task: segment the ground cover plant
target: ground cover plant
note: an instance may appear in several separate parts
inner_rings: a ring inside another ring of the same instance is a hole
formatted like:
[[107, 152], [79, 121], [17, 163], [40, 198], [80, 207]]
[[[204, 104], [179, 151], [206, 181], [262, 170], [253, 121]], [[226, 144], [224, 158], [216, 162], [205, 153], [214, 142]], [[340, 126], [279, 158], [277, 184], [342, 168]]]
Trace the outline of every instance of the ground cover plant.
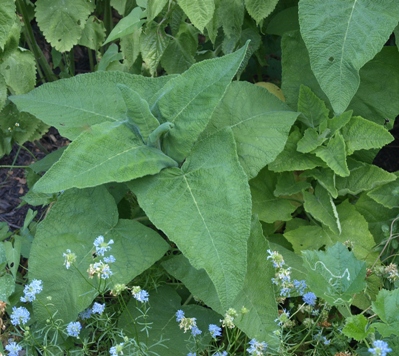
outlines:
[[[20, 231], [9, 232], [6, 225], [0, 225], [0, 294], [3, 329], [1, 352], [11, 355], [185, 355], [399, 355], [398, 278], [397, 266], [399, 199], [398, 174], [372, 165], [378, 150], [393, 140], [390, 131], [399, 112], [399, 62], [398, 41], [399, 3], [392, 1], [248, 0], [72, 1], [7, 1], [0, 11], [0, 106], [1, 154], [9, 153], [13, 144], [38, 139], [50, 125], [72, 143], [26, 168], [30, 190], [22, 199], [27, 204], [46, 207], [45, 217], [37, 223], [31, 210]], [[74, 47], [86, 51], [91, 73], [76, 75]], [[45, 56], [32, 30], [34, 22], [51, 47], [51, 59]]]

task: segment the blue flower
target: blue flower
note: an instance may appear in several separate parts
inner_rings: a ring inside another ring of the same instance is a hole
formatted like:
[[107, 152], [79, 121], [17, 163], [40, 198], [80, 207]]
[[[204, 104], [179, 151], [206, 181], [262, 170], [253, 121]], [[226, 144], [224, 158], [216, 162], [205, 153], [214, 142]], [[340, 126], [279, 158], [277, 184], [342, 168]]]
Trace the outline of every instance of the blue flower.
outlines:
[[267, 347], [267, 343], [263, 342], [259, 342], [255, 340], [257, 339], [252, 339], [249, 343], [249, 344], [251, 347], [247, 349], [247, 352], [251, 355], [257, 356], [263, 354], [263, 351], [265, 351]]
[[16, 343], [14, 341], [5, 346], [5, 348], [8, 352], [9, 350], [9, 356], [19, 356], [19, 351], [23, 350], [21, 349], [23, 348]]
[[147, 302], [149, 297], [149, 295], [147, 291], [143, 290], [138, 286], [136, 286], [132, 288], [132, 294], [135, 299], [142, 303]]
[[19, 325], [23, 324], [23, 325], [27, 323], [30, 317], [30, 313], [29, 312], [26, 308], [22, 307], [18, 307], [18, 308], [14, 306], [13, 309], [13, 311], [11, 315], [11, 323], [14, 325]]
[[225, 351], [221, 352], [217, 352], [212, 355], [214, 356], [228, 356], [228, 353]]
[[92, 309], [92, 313], [95, 314], [100, 314], [100, 315], [104, 312], [105, 306], [105, 304], [101, 304], [96, 302], [93, 305]]
[[294, 286], [298, 293], [298, 294], [303, 295], [305, 290], [307, 287], [305, 280], [299, 280], [301, 281], [295, 280], [293, 282]]
[[368, 351], [369, 352], [373, 355], [380, 356], [386, 356], [388, 352], [390, 352], [393, 350], [387, 346], [389, 344], [381, 340], [376, 340], [371, 344], [375, 347], [373, 348], [369, 348]]
[[67, 334], [70, 336], [74, 337], [78, 337], [81, 329], [82, 327], [80, 323], [81, 322], [70, 322], [67, 326]]
[[188, 356], [196, 356], [196, 353], [191, 353], [191, 352], [186, 355]]
[[113, 255], [108, 256], [110, 257], [104, 257], [104, 262], [109, 263], [114, 263], [116, 260]]
[[191, 331], [191, 332], [194, 337], [201, 334], [202, 332], [196, 325], [192, 326]]
[[219, 336], [221, 336], [221, 332], [222, 330], [219, 326], [212, 324], [210, 324], [209, 327], [209, 332], [210, 332], [212, 337], [215, 338]]
[[185, 316], [184, 312], [182, 310], [178, 310], [176, 313], [176, 322], [180, 322]]
[[36, 294], [40, 293], [43, 289], [42, 285], [42, 281], [34, 279], [30, 284], [25, 286], [24, 289], [24, 296], [19, 299], [23, 302], [31, 302], [36, 299]]
[[316, 295], [312, 292], [309, 292], [303, 295], [303, 301], [307, 304], [313, 306], [316, 304], [316, 299], [317, 299]]
[[86, 309], [80, 313], [79, 312], [79, 317], [83, 320], [90, 318], [92, 313], [92, 309], [90, 308], [88, 308]]
[[104, 242], [104, 236], [100, 235], [95, 240], [93, 244], [95, 246], [96, 250], [96, 254], [100, 256], [104, 256], [104, 253], [107, 251], [111, 250], [111, 248], [109, 245], [113, 244], [115, 242], [111, 239], [108, 243]]
[[123, 355], [123, 349], [124, 343], [121, 343], [117, 345], [110, 348], [110, 355], [113, 356]]

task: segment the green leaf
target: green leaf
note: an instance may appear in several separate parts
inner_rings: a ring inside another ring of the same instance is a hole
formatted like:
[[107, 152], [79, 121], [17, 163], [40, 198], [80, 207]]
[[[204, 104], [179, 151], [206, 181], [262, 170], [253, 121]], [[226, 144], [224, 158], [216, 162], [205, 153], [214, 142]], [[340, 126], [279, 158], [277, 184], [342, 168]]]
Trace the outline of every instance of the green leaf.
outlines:
[[162, 56], [170, 41], [170, 39], [165, 32], [163, 27], [152, 22], [146, 28], [144, 32], [141, 36], [140, 43], [140, 48], [143, 60], [147, 65], [152, 76], [154, 76], [156, 72], [157, 68]]
[[376, 300], [372, 304], [372, 309], [378, 316], [386, 325], [378, 323], [374, 323], [373, 325], [384, 337], [388, 337], [392, 334], [397, 335], [399, 324], [399, 319], [397, 311], [399, 304], [399, 288], [392, 291], [382, 289], [378, 294]]
[[[150, 352], [156, 355], [169, 356], [186, 355], [188, 350], [188, 340], [190, 332], [184, 333], [176, 319], [176, 314], [177, 310], [182, 310], [187, 318], [191, 318], [195, 317], [197, 326], [202, 332], [201, 337], [195, 340], [196, 351], [200, 352], [206, 348], [211, 342], [211, 336], [208, 330], [210, 324], [220, 325], [221, 316], [208, 308], [193, 304], [187, 305], [182, 305], [181, 298], [174, 288], [167, 286], [161, 286], [155, 290], [149, 291], [151, 308], [147, 313], [145, 321], [151, 328], [150, 332], [143, 328], [137, 328], [143, 317], [137, 305], [136, 301], [132, 298], [129, 302], [126, 309], [119, 318], [118, 327], [122, 329], [127, 336], [133, 338], [142, 344], [146, 344], [151, 345]], [[137, 351], [137, 346], [133, 347], [124, 347], [123, 352], [127, 355], [134, 355]]]
[[0, 113], [4, 107], [6, 103], [7, 97], [7, 86], [4, 78], [2, 74], [0, 72]]
[[46, 39], [54, 48], [60, 52], [70, 51], [73, 46], [77, 44], [82, 35], [85, 24], [90, 14], [94, 9], [94, 4], [86, 0], [37, 0], [35, 12], [37, 22]]
[[111, 0], [110, 3], [110, 4], [113, 8], [117, 10], [118, 13], [122, 16], [123, 16], [125, 12], [126, 4], [128, 0]]
[[5, 58], [0, 65], [0, 72], [4, 78], [7, 85], [12, 94], [23, 94], [29, 92], [35, 87], [36, 81], [36, 64], [34, 56], [29, 50], [17, 49]]
[[123, 58], [123, 55], [119, 52], [118, 47], [117, 45], [113, 43], [108, 48], [101, 58], [99, 63], [97, 67], [97, 71], [110, 71], [114, 70], [123, 71], [123, 67], [120, 62]]
[[157, 173], [164, 168], [177, 166], [177, 163], [155, 148], [146, 146], [137, 135], [121, 122], [116, 123], [104, 122], [104, 123], [92, 126], [89, 130], [83, 133], [68, 146], [59, 161], [55, 163], [35, 185], [33, 189], [37, 192], [53, 193], [75, 187], [80, 188], [91, 187], [112, 181], [121, 182]]
[[315, 293], [317, 297], [323, 299], [332, 305], [342, 305], [350, 302], [354, 295], [364, 289], [366, 284], [365, 280], [366, 276], [366, 263], [356, 259], [352, 252], [349, 252], [345, 246], [340, 243], [338, 243], [333, 246], [326, 249], [326, 251], [303, 251], [302, 253], [307, 274], [306, 281], [311, 291]]
[[174, 128], [170, 132], [163, 142], [163, 149], [165, 153], [179, 162], [182, 162], [190, 152], [195, 141], [207, 125], [213, 112], [223, 97], [227, 88], [240, 66], [244, 58], [247, 46], [244, 47], [232, 54], [219, 58], [204, 61], [194, 64], [189, 70], [173, 79], [161, 89], [154, 99], [150, 107], [153, 112], [159, 110], [163, 121], [168, 121], [174, 124]]
[[[110, 267], [113, 274], [109, 280], [102, 280], [101, 287], [107, 289], [112, 288], [115, 283], [127, 283], [148, 268], [167, 251], [168, 246], [162, 238], [154, 231], [132, 220], [122, 220], [118, 222], [117, 209], [113, 198], [103, 186], [92, 189], [66, 191], [54, 205], [44, 221], [39, 225], [33, 242], [29, 259], [30, 279], [39, 279], [43, 281], [44, 290], [33, 304], [36, 320], [42, 322], [57, 310], [57, 318], [66, 322], [76, 320], [77, 314], [89, 306], [96, 295], [100, 282], [96, 276], [92, 279], [88, 278], [87, 270], [93, 261], [93, 241], [98, 235], [103, 235], [106, 242], [113, 238], [112, 253], [116, 260]], [[63, 255], [68, 247], [77, 256], [76, 261], [69, 269], [65, 268]], [[50, 305], [48, 297], [52, 297]]]
[[264, 19], [273, 11], [275, 7], [278, 2], [278, 0], [270, 0], [266, 1], [262, 0], [245, 0], [245, 5], [248, 12], [252, 18], [256, 20], [257, 26]]
[[304, 209], [314, 217], [314, 218], [330, 228], [330, 230], [336, 234], [340, 234], [342, 232], [340, 220], [334, 203], [330, 195], [327, 190], [320, 185], [317, 185], [313, 194], [306, 191], [303, 192], [304, 202]]
[[303, 154], [297, 151], [297, 145], [302, 136], [299, 131], [295, 130], [289, 136], [286, 144], [284, 149], [276, 158], [273, 162], [269, 164], [269, 169], [276, 172], [291, 171], [297, 171], [310, 169], [314, 168], [318, 166], [324, 166], [324, 162], [320, 159], [312, 154], [308, 153]]
[[326, 130], [324, 134], [319, 135], [319, 131], [312, 127], [310, 127], [305, 130], [304, 135], [298, 142], [297, 145], [297, 151], [303, 153], [308, 153], [314, 150], [321, 145], [328, 139], [325, 137], [329, 130]]
[[299, 117], [299, 120], [308, 126], [314, 128], [327, 121], [329, 114], [329, 110], [326, 106], [323, 100], [321, 100], [318, 96], [314, 94], [310, 88], [302, 84], [300, 87], [298, 102], [298, 111], [304, 115]]
[[327, 126], [330, 131], [331, 136], [333, 135], [350, 121], [352, 116], [352, 110], [348, 111], [347, 111], [340, 115], [332, 118], [327, 121]]
[[168, 0], [158, 0], [156, 1], [148, 1], [147, 6], [147, 21], [149, 22], [153, 20], [156, 16], [160, 14], [163, 9], [168, 2]]
[[283, 172], [278, 175], [276, 187], [273, 193], [276, 196], [286, 196], [293, 195], [299, 193], [303, 190], [310, 188], [310, 183], [299, 178], [297, 174], [293, 172]]
[[276, 188], [277, 179], [278, 175], [265, 168], [258, 173], [258, 176], [250, 181], [253, 209], [253, 213], [258, 215], [260, 220], [265, 222], [272, 223], [276, 221], [287, 221], [292, 219], [291, 214], [296, 210], [297, 206], [287, 199], [277, 197], [273, 194]]
[[8, 298], [14, 293], [15, 289], [15, 281], [13, 277], [9, 274], [5, 274], [0, 277], [0, 300], [9, 304], [10, 302]]
[[225, 95], [213, 114], [204, 135], [212, 134], [226, 127], [230, 127], [232, 129], [237, 146], [237, 151], [240, 162], [247, 174], [249, 179], [255, 177], [261, 169], [274, 160], [277, 156], [283, 150], [287, 140], [290, 129], [299, 114], [292, 111], [284, 103], [264, 89], [249, 83], [236, 81], [231, 83], [227, 90]]
[[338, 131], [328, 142], [326, 146], [321, 146], [315, 149], [314, 153], [324, 161], [338, 176], [345, 177], [349, 176], [350, 173], [347, 165], [346, 158], [346, 149], [344, 139], [342, 135]]
[[191, 24], [181, 23], [178, 34], [171, 39], [161, 59], [161, 63], [168, 74], [180, 74], [187, 70], [196, 62], [194, 57], [197, 51], [198, 43], [198, 33]]
[[374, 328], [368, 328], [368, 319], [362, 314], [354, 315], [346, 318], [345, 325], [342, 331], [344, 335], [357, 341], [361, 341], [367, 338], [370, 334], [374, 332]]
[[363, 149], [380, 148], [386, 145], [394, 140], [393, 136], [382, 126], [358, 116], [353, 116], [348, 124], [343, 127], [341, 131], [345, 141], [348, 155], [351, 155], [355, 151]]
[[15, 96], [9, 97], [17, 106], [20, 111], [27, 111], [46, 123], [57, 128], [61, 135], [73, 140], [81, 133], [94, 125], [107, 121], [119, 121], [126, 117], [126, 105], [116, 84], [123, 84], [137, 92], [143, 99], [148, 101], [150, 97], [167, 83], [173, 77], [165, 76], [158, 78], [148, 78], [120, 72], [96, 72], [94, 73], [81, 75], [42, 85], [26, 95]]
[[336, 177], [336, 188], [338, 189], [339, 195], [353, 194], [355, 195], [361, 192], [373, 189], [380, 185], [396, 180], [396, 176], [374, 165], [361, 162], [349, 158], [347, 160], [350, 173], [349, 177]]
[[306, 178], [307, 177], [312, 177], [316, 179], [320, 185], [324, 187], [331, 195], [334, 199], [338, 197], [338, 192], [336, 188], [335, 187], [335, 174], [331, 169], [327, 168], [313, 168], [315, 169], [305, 171], [305, 172], [300, 175]]
[[245, 9], [243, 0], [221, 0], [218, 7], [216, 11], [216, 15], [222, 26], [226, 38], [231, 38], [235, 39], [235, 43], [240, 37], [241, 33], [241, 29], [244, 21]]
[[123, 55], [123, 63], [129, 70], [134, 64], [138, 57], [140, 53], [140, 45], [142, 30], [142, 28], [140, 28], [132, 34], [127, 36], [122, 37], [120, 40], [120, 45], [121, 51]]
[[127, 184], [137, 196], [140, 205], [152, 222], [170, 238], [197, 269], [204, 268], [216, 287], [221, 304], [225, 308], [229, 307], [242, 287], [246, 271], [247, 240], [250, 232], [251, 206], [250, 192], [246, 176], [238, 161], [233, 135], [229, 129], [199, 143], [184, 163], [181, 169], [171, 168], [162, 171], [157, 175], [133, 181]]
[[138, 127], [140, 135], [146, 143], [149, 136], [159, 125], [158, 121], [152, 114], [149, 108], [148, 104], [137, 92], [122, 84], [117, 84], [118, 89], [120, 90], [124, 101], [126, 105], [127, 110], [126, 114], [130, 123], [130, 119]]
[[329, 246], [333, 244], [330, 237], [326, 230], [322, 227], [318, 226], [301, 226], [293, 230], [289, 230], [284, 233], [284, 237], [290, 242], [295, 253], [300, 254], [300, 252], [308, 249], [317, 250], [325, 246]]
[[368, 192], [367, 191], [367, 195], [373, 199], [378, 203], [382, 205], [387, 208], [399, 208], [399, 181], [397, 178], [395, 181], [385, 184], [374, 189]]
[[299, 30], [298, 10], [298, 6], [293, 6], [285, 9], [280, 11], [271, 18], [268, 24], [266, 29], [266, 33], [269, 34], [281, 36], [286, 32], [294, 31], [295, 30]]
[[[344, 112], [358, 89], [360, 81], [359, 70], [380, 51], [399, 21], [399, 3], [395, 1], [383, 2], [376, 2], [372, 0], [343, 0], [328, 4], [321, 0], [300, 0], [299, 5], [299, 19], [302, 36], [308, 49], [312, 69], [322, 89], [328, 96], [335, 111], [339, 114]], [[373, 32], [373, 36], [368, 35]]]
[[16, 6], [14, 0], [3, 0], [0, 10], [0, 49], [3, 50], [8, 38], [9, 33], [15, 21], [15, 16]]
[[139, 7], [135, 7], [126, 17], [122, 18], [112, 30], [103, 45], [116, 40], [125, 36], [132, 34], [140, 28], [145, 21], [140, 19], [143, 17], [143, 10]]
[[210, 22], [213, 16], [215, 9], [215, 0], [177, 0], [178, 5], [182, 8], [185, 13], [196, 28], [197, 28], [202, 32], [204, 31], [204, 27]]
[[78, 44], [89, 48], [93, 50], [98, 50], [101, 46], [104, 40], [105, 36], [105, 28], [103, 22], [94, 16], [90, 16], [87, 21], [83, 30], [82, 35], [78, 42]]

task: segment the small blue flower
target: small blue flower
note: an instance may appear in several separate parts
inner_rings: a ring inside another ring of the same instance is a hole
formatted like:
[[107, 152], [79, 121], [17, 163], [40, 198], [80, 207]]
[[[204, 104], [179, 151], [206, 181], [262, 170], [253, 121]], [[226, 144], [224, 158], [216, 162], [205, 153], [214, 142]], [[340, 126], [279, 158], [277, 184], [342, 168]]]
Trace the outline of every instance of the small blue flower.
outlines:
[[186, 355], [188, 356], [196, 356], [196, 353], [191, 353], [191, 352]]
[[92, 309], [92, 313], [95, 314], [100, 314], [100, 315], [104, 312], [105, 306], [105, 304], [101, 304], [96, 302], [93, 305]]
[[251, 347], [247, 349], [247, 352], [251, 355], [257, 356], [259, 355], [263, 355], [263, 351], [265, 351], [267, 347], [267, 343], [263, 342], [259, 342], [255, 340], [257, 339], [252, 339], [249, 343], [249, 344]]
[[13, 309], [13, 311], [10, 317], [11, 317], [11, 323], [14, 325], [23, 325], [27, 323], [30, 317], [30, 313], [29, 312], [26, 308], [22, 307], [18, 307], [18, 308], [14, 306]]
[[222, 330], [219, 326], [212, 324], [210, 324], [209, 327], [209, 332], [210, 332], [212, 337], [215, 338], [219, 336], [221, 336], [221, 332]]
[[324, 346], [325, 345], [329, 345], [331, 342], [331, 340], [329, 340], [324, 336], [322, 337], [323, 341]]
[[114, 263], [116, 260], [113, 255], [108, 256], [110, 257], [104, 257], [104, 262], [109, 263]]
[[178, 310], [176, 313], [176, 322], [180, 322], [185, 316], [184, 312], [182, 310]]
[[191, 331], [191, 332], [194, 337], [201, 334], [202, 332], [196, 325], [192, 326]]
[[83, 320], [88, 319], [90, 318], [92, 313], [92, 309], [90, 308], [88, 308], [86, 309], [80, 313], [79, 312], [79, 317]]
[[93, 244], [95, 246], [96, 250], [96, 254], [100, 256], [104, 256], [104, 253], [107, 251], [111, 250], [111, 248], [109, 245], [113, 244], [115, 242], [111, 239], [108, 243], [104, 242], [104, 236], [100, 235], [95, 240]]
[[305, 290], [307, 287], [305, 280], [301, 280], [299, 281], [295, 279], [293, 282], [294, 286], [298, 293], [298, 294], [303, 295]]
[[132, 288], [132, 294], [135, 299], [140, 302], [143, 303], [147, 302], [149, 298], [149, 295], [147, 291], [143, 290], [139, 287], [138, 288], [137, 286]]
[[117, 345], [110, 348], [110, 356], [114, 356], [123, 355], [123, 349], [124, 343], [121, 343]]
[[40, 293], [43, 289], [41, 280], [34, 279], [30, 284], [25, 286], [24, 289], [24, 296], [19, 299], [23, 302], [31, 302], [35, 300], [36, 298], [36, 294]]
[[309, 293], [304, 294], [302, 300], [307, 304], [313, 306], [316, 304], [316, 299], [317, 299], [316, 295], [312, 292], [307, 292]]
[[78, 337], [81, 329], [82, 327], [80, 323], [81, 322], [70, 322], [67, 326], [67, 334], [70, 336], [74, 337]]
[[228, 353], [225, 351], [221, 352], [217, 352], [212, 355], [214, 356], [228, 356]]
[[284, 287], [282, 288], [281, 288], [280, 292], [280, 296], [285, 297], [290, 297], [291, 289], [292, 288]]
[[9, 353], [9, 355], [7, 356], [18, 356], [20, 351], [22, 350], [22, 347], [17, 344], [17, 343], [13, 341], [14, 342], [12, 342], [5, 346], [5, 348]]
[[388, 352], [390, 352], [393, 350], [387, 346], [389, 344], [381, 340], [376, 340], [371, 344], [375, 347], [373, 348], [369, 348], [368, 351], [369, 352], [373, 355], [378, 356], [386, 356]]

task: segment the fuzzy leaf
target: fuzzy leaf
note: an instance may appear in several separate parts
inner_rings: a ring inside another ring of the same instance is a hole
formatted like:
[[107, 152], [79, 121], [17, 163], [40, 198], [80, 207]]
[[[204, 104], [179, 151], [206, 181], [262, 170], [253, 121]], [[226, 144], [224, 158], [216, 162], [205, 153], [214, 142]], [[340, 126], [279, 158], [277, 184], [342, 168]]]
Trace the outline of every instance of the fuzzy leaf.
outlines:
[[235, 39], [236, 41], [240, 38], [241, 30], [244, 21], [245, 9], [243, 0], [221, 0], [217, 9], [216, 14], [218, 19], [222, 25], [223, 31], [226, 37]]
[[87, 131], [83, 132], [78, 138], [69, 145], [58, 162], [53, 165], [35, 185], [33, 189], [37, 192], [54, 193], [74, 187], [81, 188], [92, 187], [112, 181], [121, 182], [157, 173], [164, 168], [177, 166], [177, 163], [155, 148], [146, 146], [139, 137], [121, 122], [116, 123], [106, 122], [93, 126]]
[[373, 325], [384, 337], [388, 337], [392, 334], [397, 335], [399, 324], [399, 319], [397, 311], [399, 304], [399, 288], [391, 291], [383, 289], [378, 294], [376, 300], [372, 304], [372, 308], [373, 310], [385, 324], [381, 323], [374, 323]]
[[168, 2], [168, 0], [158, 0], [156, 1], [148, 1], [147, 6], [147, 21], [149, 22], [153, 20], [158, 14], [160, 14], [163, 9]]
[[215, 286], [223, 308], [229, 307], [242, 287], [246, 271], [247, 240], [250, 232], [251, 206], [250, 192], [246, 176], [238, 161], [234, 140], [231, 130], [225, 130], [197, 144], [181, 168], [171, 168], [163, 170], [159, 174], [132, 181], [128, 185], [136, 195], [140, 205], [157, 228], [161, 230], [175, 243], [196, 269], [205, 269]]
[[301, 85], [299, 93], [298, 104], [298, 111], [303, 114], [299, 117], [299, 120], [308, 126], [314, 128], [327, 121], [329, 113], [329, 110], [326, 106], [323, 100], [322, 100], [315, 95], [310, 88], [304, 85]]
[[340, 115], [332, 118], [327, 121], [327, 126], [330, 131], [331, 136], [335, 134], [336, 132], [342, 128], [351, 120], [352, 114], [352, 110], [348, 111], [347, 111]]
[[346, 318], [345, 325], [342, 331], [344, 335], [357, 341], [361, 341], [367, 338], [370, 334], [374, 332], [374, 328], [368, 328], [368, 320], [364, 315], [360, 314], [358, 315], [354, 315]]
[[0, 49], [3, 50], [8, 38], [11, 29], [15, 21], [15, 12], [16, 8], [14, 0], [3, 0], [1, 5], [0, 12]]
[[[359, 87], [360, 80], [359, 70], [380, 51], [398, 23], [399, 19], [399, 2], [392, 0], [385, 2], [378, 2], [371, 0], [338, 0], [333, 3], [327, 3], [322, 0], [300, 0], [299, 5], [299, 19], [302, 36], [308, 50], [312, 69], [321, 87], [330, 100], [335, 112], [339, 114], [345, 111]], [[368, 35], [373, 32], [373, 36]]]
[[92, 2], [85, 0], [37, 0], [36, 5], [36, 20], [47, 41], [56, 49], [60, 52], [70, 51], [73, 46], [77, 44], [82, 35], [85, 24], [90, 14], [94, 9], [94, 5]]
[[367, 191], [367, 195], [380, 204], [387, 208], [393, 209], [394, 208], [399, 208], [399, 181], [397, 178], [395, 181], [385, 184], [374, 189], [368, 192]]
[[268, 1], [260, 0], [245, 0], [245, 5], [247, 10], [251, 17], [255, 19], [257, 26], [264, 19], [273, 11], [275, 7], [278, 2], [278, 0], [266, 0]]
[[178, 4], [183, 10], [195, 27], [197, 28], [202, 32], [204, 31], [204, 27], [210, 22], [213, 16], [215, 9], [215, 0], [177, 0]]
[[301, 176], [305, 177], [312, 177], [316, 179], [317, 179], [318, 183], [326, 189], [331, 195], [334, 199], [338, 197], [338, 192], [336, 188], [335, 187], [335, 174], [331, 169], [327, 168], [313, 168], [315, 169], [305, 171]]
[[297, 147], [298, 152], [304, 153], [308, 153], [314, 150], [318, 147], [320, 146], [327, 140], [326, 135], [319, 135], [319, 132], [315, 129], [312, 127], [310, 127], [305, 130], [304, 135], [298, 142]]
[[278, 175], [277, 180], [276, 188], [273, 192], [275, 196], [287, 196], [299, 193], [303, 190], [310, 188], [310, 183], [306, 181], [298, 179], [297, 175], [293, 172], [283, 172]]

